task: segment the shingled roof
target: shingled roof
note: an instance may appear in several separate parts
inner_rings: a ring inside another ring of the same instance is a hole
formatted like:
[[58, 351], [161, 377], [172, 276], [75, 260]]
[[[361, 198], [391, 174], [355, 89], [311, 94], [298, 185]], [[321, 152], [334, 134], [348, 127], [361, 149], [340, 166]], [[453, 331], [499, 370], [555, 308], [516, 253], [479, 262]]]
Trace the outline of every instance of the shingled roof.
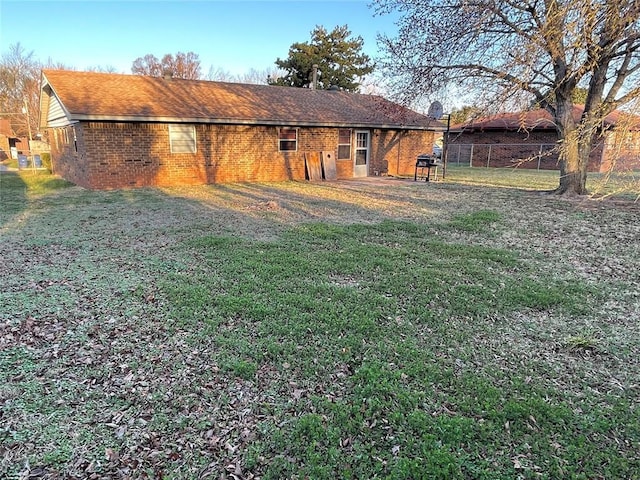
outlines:
[[3, 135], [9, 138], [17, 138], [15, 133], [12, 128], [10, 121], [7, 119], [0, 119], [0, 135]]
[[135, 121], [306, 126], [343, 126], [367, 128], [396, 128], [426, 130], [439, 130], [443, 127], [439, 122], [378, 96], [335, 91], [180, 79], [103, 73], [56, 70], [44, 70], [42, 74], [41, 123], [43, 127], [50, 126], [56, 114], [67, 123], [78, 121]]
[[[547, 110], [541, 109], [536, 110], [508, 113], [502, 113], [473, 120], [469, 122], [452, 126], [450, 130], [452, 132], [497, 131], [554, 130], [556, 129], [553, 117]], [[604, 127], [609, 127], [617, 125], [623, 117], [627, 118], [623, 112], [616, 110], [605, 117], [603, 124]], [[573, 108], [572, 113], [576, 121], [580, 120], [584, 107], [576, 104]]]

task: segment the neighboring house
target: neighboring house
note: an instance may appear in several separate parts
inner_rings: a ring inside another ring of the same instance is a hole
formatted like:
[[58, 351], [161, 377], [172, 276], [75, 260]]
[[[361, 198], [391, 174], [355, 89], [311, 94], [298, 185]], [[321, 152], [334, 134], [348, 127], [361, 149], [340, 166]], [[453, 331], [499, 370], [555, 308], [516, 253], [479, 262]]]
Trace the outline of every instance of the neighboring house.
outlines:
[[0, 119], [0, 162], [12, 158], [17, 158], [17, 153], [23, 143], [15, 134], [8, 119]]
[[[539, 109], [520, 113], [504, 113], [479, 119], [463, 124], [452, 126], [450, 131], [447, 157], [449, 164], [468, 164], [474, 166], [534, 168], [545, 169], [559, 169], [558, 160], [558, 136], [552, 116], [545, 110]], [[640, 168], [640, 134], [636, 117], [616, 111], [606, 117], [594, 141], [587, 171], [631, 170]], [[573, 113], [578, 121], [582, 112], [582, 107], [576, 106]]]
[[98, 189], [145, 186], [165, 186], [236, 182], [298, 180], [309, 178], [306, 160], [323, 152], [333, 152], [336, 177], [344, 179], [372, 175], [413, 175], [417, 155], [431, 151], [435, 131], [443, 131], [442, 124], [380, 97], [335, 91], [87, 72], [44, 70], [42, 74], [41, 102], [41, 127], [49, 129], [49, 140], [55, 171], [70, 181], [87, 188]]

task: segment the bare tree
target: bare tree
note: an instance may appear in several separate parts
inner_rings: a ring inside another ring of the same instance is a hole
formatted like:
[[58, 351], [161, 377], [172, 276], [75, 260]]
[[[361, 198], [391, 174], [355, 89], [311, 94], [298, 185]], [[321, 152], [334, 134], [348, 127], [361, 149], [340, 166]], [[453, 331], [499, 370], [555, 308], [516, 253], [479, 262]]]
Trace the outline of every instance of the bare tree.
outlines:
[[236, 79], [235, 75], [228, 71], [220, 67], [214, 68], [212, 65], [209, 69], [207, 76], [206, 74], [206, 79], [211, 81], [228, 82], [234, 82]]
[[91, 72], [110, 73], [118, 73], [118, 69], [114, 66], [109, 64], [105, 65], [99, 65], [91, 66], [87, 67], [85, 71]]
[[151, 54], [148, 54], [143, 57], [139, 57], [133, 61], [131, 70], [133, 74], [151, 76], [155, 77], [159, 77], [163, 75], [163, 66], [158, 58]]
[[389, 88], [387, 79], [381, 74], [383, 72], [375, 71], [370, 74], [362, 78], [362, 80], [358, 90], [359, 93], [370, 95], [387, 96]]
[[267, 85], [269, 83], [269, 79], [275, 79], [285, 75], [287, 73], [281, 69], [273, 68], [263, 70], [259, 70], [252, 68], [247, 72], [238, 76], [238, 81], [242, 83], [251, 84]]
[[476, 106], [470, 105], [465, 105], [460, 108], [453, 109], [450, 114], [450, 121], [452, 125], [464, 123], [472, 120], [479, 117], [484, 113], [483, 109]]
[[[394, 91], [408, 102], [424, 94], [440, 93], [454, 84], [459, 90], [490, 94], [495, 103], [521, 99], [524, 105], [534, 99], [537, 105], [548, 110], [555, 120], [560, 150], [560, 179], [556, 194], [585, 194], [588, 162], [594, 139], [605, 116], [640, 95], [640, 33], [639, 29], [640, 0], [374, 0], [377, 13], [400, 12], [399, 32], [396, 38], [383, 37], [379, 39], [386, 54], [380, 64], [395, 75]], [[583, 111], [576, 117], [574, 106], [575, 91], [580, 88], [586, 89]]]
[[52, 59], [49, 57], [45, 63], [42, 66], [43, 69], [58, 70], [70, 70], [72, 71], [77, 69], [74, 67], [69, 66], [61, 62], [57, 62]]
[[9, 46], [8, 52], [2, 55], [0, 63], [0, 112], [9, 119], [13, 129], [20, 137], [27, 137], [30, 131], [33, 137], [38, 130], [39, 96], [39, 88], [41, 64], [35, 59], [33, 51], [27, 52], [19, 42]]
[[188, 79], [199, 79], [202, 77], [199, 56], [192, 52], [183, 53], [179, 51], [175, 56], [171, 54], [166, 54], [160, 59], [151, 54], [146, 55], [138, 58], [133, 62], [131, 71], [135, 74], [153, 76], [158, 77], [168, 73], [177, 78]]
[[225, 82], [252, 84], [261, 85], [267, 85], [271, 79], [275, 79], [285, 74], [284, 71], [274, 68], [262, 70], [259, 70], [252, 68], [247, 72], [239, 74], [234, 74], [219, 67], [215, 68], [211, 66], [206, 77], [207, 80]]

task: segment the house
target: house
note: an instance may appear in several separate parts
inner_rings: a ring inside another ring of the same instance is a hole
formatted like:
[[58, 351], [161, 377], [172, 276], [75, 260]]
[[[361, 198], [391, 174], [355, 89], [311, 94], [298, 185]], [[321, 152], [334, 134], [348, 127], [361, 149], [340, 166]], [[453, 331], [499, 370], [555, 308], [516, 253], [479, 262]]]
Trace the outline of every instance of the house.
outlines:
[[[474, 166], [532, 168], [558, 170], [558, 136], [554, 121], [550, 113], [542, 108], [530, 111], [515, 113], [503, 113], [482, 118], [451, 127], [449, 137], [447, 158], [449, 164], [462, 164]], [[587, 171], [595, 172], [618, 171], [640, 169], [640, 131], [637, 118], [619, 111], [614, 111], [605, 118], [593, 144]], [[573, 115], [578, 121], [584, 108], [575, 105]]]
[[417, 155], [431, 150], [435, 131], [444, 129], [439, 122], [377, 96], [334, 91], [116, 74], [52, 70], [44, 70], [42, 74], [40, 127], [48, 129], [52, 160], [56, 172], [72, 182], [90, 189], [103, 189], [127, 187], [188, 185], [233, 182], [303, 180], [309, 177], [309, 159], [322, 153], [333, 152], [332, 172], [341, 179], [375, 175], [413, 175]]
[[17, 159], [18, 151], [23, 142], [15, 134], [8, 119], [0, 119], [0, 162], [12, 158]]

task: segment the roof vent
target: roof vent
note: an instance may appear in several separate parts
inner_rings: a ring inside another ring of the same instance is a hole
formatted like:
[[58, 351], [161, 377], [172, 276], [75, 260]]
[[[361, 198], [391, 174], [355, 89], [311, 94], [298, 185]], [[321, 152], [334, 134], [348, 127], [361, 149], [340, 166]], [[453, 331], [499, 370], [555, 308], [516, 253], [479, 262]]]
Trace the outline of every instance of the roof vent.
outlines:
[[166, 80], [171, 80], [173, 77], [173, 71], [167, 69], [163, 71], [163, 78]]
[[340, 87], [337, 85], [331, 85], [328, 89], [328, 91], [340, 91]]

